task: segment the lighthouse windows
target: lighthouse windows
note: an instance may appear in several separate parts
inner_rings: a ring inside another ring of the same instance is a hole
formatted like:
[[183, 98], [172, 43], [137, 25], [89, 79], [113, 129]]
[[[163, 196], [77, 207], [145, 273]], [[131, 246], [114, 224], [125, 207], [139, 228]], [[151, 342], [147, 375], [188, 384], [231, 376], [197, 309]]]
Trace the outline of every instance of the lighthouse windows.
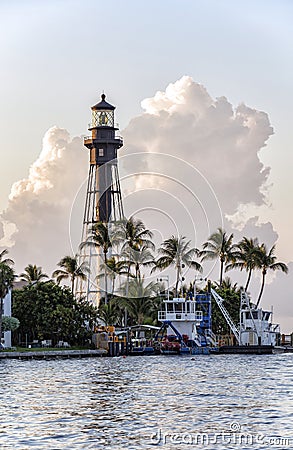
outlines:
[[102, 125], [106, 125], [108, 124], [108, 120], [107, 113], [103, 111], [102, 111], [99, 116], [99, 124]]
[[113, 127], [114, 125], [114, 111], [109, 111], [93, 110], [92, 113], [92, 122], [91, 126], [94, 127]]
[[104, 149], [103, 148], [99, 148], [98, 151], [98, 155], [99, 157], [103, 157], [104, 155]]

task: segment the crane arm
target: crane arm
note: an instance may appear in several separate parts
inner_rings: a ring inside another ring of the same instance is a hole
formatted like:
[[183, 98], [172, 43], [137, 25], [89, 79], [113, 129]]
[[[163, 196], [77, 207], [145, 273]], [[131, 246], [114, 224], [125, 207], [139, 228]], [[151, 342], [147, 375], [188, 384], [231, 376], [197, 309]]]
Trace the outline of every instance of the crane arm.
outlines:
[[240, 343], [240, 334], [238, 329], [232, 320], [232, 319], [229, 313], [223, 304], [224, 300], [214, 289], [211, 289], [211, 292], [217, 304], [225, 319], [233, 334], [234, 334], [239, 345]]

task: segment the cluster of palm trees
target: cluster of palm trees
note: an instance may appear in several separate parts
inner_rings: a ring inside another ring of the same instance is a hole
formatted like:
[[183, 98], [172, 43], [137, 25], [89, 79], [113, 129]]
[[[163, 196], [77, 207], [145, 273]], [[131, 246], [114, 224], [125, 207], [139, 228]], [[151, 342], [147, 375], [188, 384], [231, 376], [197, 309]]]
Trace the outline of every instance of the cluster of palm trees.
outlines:
[[[245, 287], [246, 292], [250, 283], [253, 271], [258, 270], [262, 272], [262, 280], [259, 294], [256, 305], [259, 305], [264, 289], [267, 272], [279, 270], [285, 273], [289, 272], [286, 263], [278, 262], [275, 253], [275, 246], [269, 249], [264, 243], [260, 244], [257, 238], [251, 239], [245, 237], [238, 243], [233, 243], [233, 234], [228, 235], [222, 228], [218, 228], [203, 245], [201, 250], [191, 246], [191, 242], [184, 236], [172, 236], [164, 241], [159, 248], [156, 255], [152, 233], [141, 220], [132, 216], [127, 220], [121, 221], [113, 227], [101, 222], [95, 224], [92, 228], [87, 240], [81, 244], [80, 251], [87, 247], [95, 247], [102, 255], [103, 260], [97, 282], [104, 281], [104, 295], [100, 307], [100, 315], [106, 323], [110, 324], [126, 313], [138, 323], [143, 323], [147, 318], [155, 317], [155, 312], [158, 306], [158, 293], [165, 290], [161, 283], [151, 281], [146, 285], [145, 275], [149, 269], [149, 276], [173, 266], [175, 273], [175, 282], [170, 294], [177, 297], [184, 281], [183, 272], [184, 267], [190, 268], [199, 273], [203, 272], [202, 263], [208, 260], [217, 260], [220, 264], [219, 286], [226, 282], [223, 279], [224, 273], [233, 269], [247, 272], [247, 279]], [[59, 268], [53, 272], [52, 276], [58, 284], [64, 280], [69, 280], [73, 294], [77, 279], [86, 280], [89, 275], [89, 268], [86, 262], [80, 262], [80, 258], [76, 255], [63, 257], [58, 264]], [[0, 287], [1, 307], [5, 296], [14, 281], [13, 261], [3, 257], [8, 253], [5, 249], [0, 255]], [[19, 276], [21, 280], [34, 284], [49, 278], [47, 274], [43, 273], [42, 268], [35, 265], [29, 264]]]
[[[269, 250], [264, 243], [260, 244], [257, 238], [250, 239], [244, 236], [239, 243], [233, 243], [233, 234], [228, 235], [222, 228], [218, 228], [199, 249], [192, 247], [190, 242], [183, 236], [172, 236], [164, 241], [159, 248], [156, 256], [152, 232], [148, 230], [142, 221], [133, 216], [111, 227], [101, 222], [94, 225], [86, 241], [81, 244], [80, 248], [91, 247], [98, 248], [103, 256], [103, 261], [97, 282], [104, 280], [104, 297], [100, 307], [101, 314], [109, 320], [113, 315], [122, 314], [123, 307], [139, 323], [145, 320], [146, 316], [156, 309], [158, 301], [158, 292], [163, 290], [160, 283], [152, 281], [146, 284], [145, 279], [146, 270], [149, 269], [150, 275], [173, 266], [175, 270], [175, 283], [172, 295], [178, 297], [180, 285], [183, 281], [183, 268], [187, 267], [201, 273], [203, 269], [201, 264], [208, 260], [218, 260], [220, 265], [219, 286], [222, 286], [224, 273], [233, 269], [244, 270], [248, 273], [245, 289], [247, 291], [250, 283], [253, 271], [260, 270], [262, 274], [262, 279], [259, 296], [256, 304], [259, 305], [264, 289], [267, 271], [281, 270], [287, 274], [288, 268], [285, 263], [278, 262], [275, 253], [275, 245]], [[58, 264], [60, 268], [51, 275], [59, 282], [70, 277], [73, 292], [76, 278], [86, 279], [89, 274], [89, 269], [85, 262], [78, 266], [78, 257], [65, 256]], [[117, 288], [117, 280], [121, 281]]]
[[[141, 220], [131, 217], [130, 219], [118, 224], [110, 236], [107, 225], [99, 223], [92, 228], [91, 234], [86, 242], [82, 243], [82, 247], [89, 245], [102, 248], [104, 257], [104, 272], [99, 276], [112, 279], [111, 295], [114, 294], [116, 278], [121, 275], [126, 275], [127, 280], [124, 284], [124, 291], [128, 296], [130, 287], [134, 296], [135, 285], [140, 290], [144, 278], [141, 273], [141, 268], [151, 268], [151, 274], [158, 270], [163, 270], [173, 265], [176, 271], [176, 279], [174, 291], [174, 295], [178, 296], [179, 284], [183, 279], [181, 270], [186, 266], [199, 272], [203, 272], [202, 263], [208, 260], [219, 260], [220, 266], [219, 286], [222, 285], [224, 273], [233, 269], [244, 270], [248, 273], [245, 289], [247, 291], [250, 283], [253, 271], [260, 270], [262, 274], [262, 279], [260, 291], [257, 301], [258, 307], [264, 290], [267, 270], [289, 272], [286, 263], [278, 262], [275, 253], [275, 245], [268, 249], [264, 243], [259, 243], [257, 238], [251, 238], [243, 237], [239, 243], [233, 243], [233, 234], [228, 235], [222, 228], [218, 228], [203, 245], [201, 250], [191, 247], [191, 243], [183, 236], [172, 236], [164, 241], [158, 250], [158, 257], [154, 256], [155, 247], [152, 240], [153, 236], [151, 231], [147, 229]], [[116, 247], [115, 256], [108, 257], [109, 248]]]
[[[99, 276], [105, 278], [105, 286], [108, 286], [107, 279], [111, 277], [112, 283], [112, 288], [111, 293], [113, 296], [115, 289], [115, 281], [118, 276], [125, 275], [126, 279], [122, 286], [127, 296], [129, 289], [137, 284], [139, 287], [144, 279], [142, 272], [149, 268], [151, 274], [158, 270], [163, 270], [172, 265], [176, 267], [176, 276], [175, 293], [178, 294], [178, 287], [180, 279], [182, 279], [182, 268], [186, 265], [197, 270], [202, 271], [201, 265], [194, 259], [198, 252], [195, 248], [191, 248], [190, 242], [183, 236], [178, 237], [172, 236], [168, 239], [164, 241], [158, 251], [158, 258], [155, 257], [155, 246], [152, 240], [153, 236], [152, 232], [146, 228], [145, 224], [139, 219], [132, 217], [129, 219], [116, 224], [115, 230], [109, 233], [107, 225], [101, 222], [94, 225], [87, 240], [81, 244], [81, 250], [85, 247], [90, 246], [101, 249], [103, 254], [103, 272]], [[109, 258], [109, 252], [110, 248], [112, 254]], [[105, 292], [110, 290], [105, 287]]]
[[239, 243], [233, 244], [233, 233], [229, 237], [223, 229], [218, 228], [218, 230], [210, 236], [208, 240], [203, 245], [203, 250], [198, 253], [202, 257], [202, 261], [207, 260], [219, 259], [220, 263], [220, 285], [222, 285], [223, 279], [223, 273], [234, 269], [245, 270], [248, 274], [245, 289], [247, 292], [253, 271], [260, 270], [262, 274], [262, 280], [259, 295], [256, 304], [258, 308], [264, 289], [266, 277], [268, 270], [275, 271], [280, 270], [285, 273], [288, 273], [288, 268], [286, 264], [282, 262], [278, 262], [275, 253], [276, 246], [274, 244], [269, 250], [264, 243], [260, 244], [257, 238], [251, 238], [243, 237]]
[[[184, 237], [172, 237], [164, 241], [158, 251], [158, 257], [155, 256], [155, 246], [153, 242], [153, 234], [141, 220], [133, 217], [110, 226], [101, 222], [94, 224], [87, 239], [80, 246], [81, 251], [88, 247], [98, 249], [103, 261], [100, 267], [100, 272], [97, 277], [99, 285], [103, 280], [103, 288], [104, 296], [101, 303], [100, 312], [109, 322], [109, 316], [113, 316], [114, 312], [121, 314], [122, 309], [139, 324], [157, 310], [158, 291], [162, 291], [162, 284], [154, 281], [146, 282], [145, 277], [148, 270], [152, 274], [158, 270], [162, 270], [173, 265], [176, 270], [175, 296], [178, 295], [179, 282], [183, 280], [182, 273], [182, 268], [186, 265], [200, 271], [202, 266], [194, 259], [197, 254], [197, 250], [191, 247], [190, 242]], [[74, 273], [75, 277], [83, 279], [89, 275], [89, 269], [83, 262], [83, 267], [76, 264], [78, 260], [75, 256], [76, 269]], [[66, 257], [58, 263], [61, 269], [54, 272], [53, 276], [59, 281], [63, 278], [64, 262], [71, 257]], [[73, 289], [75, 281], [71, 277]], [[68, 273], [68, 266], [64, 272]], [[117, 286], [117, 279], [120, 284]]]
[[[70, 280], [71, 290], [73, 293], [74, 291], [75, 280], [80, 277], [85, 280], [87, 276], [87, 267], [85, 263], [78, 265], [78, 259], [77, 255], [73, 257], [71, 256], [66, 256], [61, 259], [57, 265], [61, 268], [55, 270], [52, 275], [52, 278], [56, 279], [57, 284], [60, 284], [64, 280]], [[45, 280], [51, 281], [46, 273], [43, 272], [42, 267], [36, 266], [37, 265], [28, 264], [25, 268], [23, 273], [19, 274], [19, 279], [25, 282], [29, 285], [32, 285], [41, 282]]]

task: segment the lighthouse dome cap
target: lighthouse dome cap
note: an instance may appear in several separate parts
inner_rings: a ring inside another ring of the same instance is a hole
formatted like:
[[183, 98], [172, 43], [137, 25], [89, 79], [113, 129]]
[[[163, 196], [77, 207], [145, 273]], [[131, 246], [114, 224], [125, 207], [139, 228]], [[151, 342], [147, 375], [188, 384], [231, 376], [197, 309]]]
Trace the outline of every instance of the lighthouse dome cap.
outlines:
[[115, 108], [114, 106], [105, 101], [106, 95], [103, 93], [101, 96], [101, 98], [102, 100], [91, 108], [93, 111], [98, 110], [114, 110]]

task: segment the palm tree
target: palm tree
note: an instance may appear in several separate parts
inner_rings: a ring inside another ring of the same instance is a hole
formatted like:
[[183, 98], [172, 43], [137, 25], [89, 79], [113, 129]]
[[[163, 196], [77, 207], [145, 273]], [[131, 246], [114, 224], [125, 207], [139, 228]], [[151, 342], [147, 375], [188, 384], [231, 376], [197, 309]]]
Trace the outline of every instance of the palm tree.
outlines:
[[104, 267], [105, 289], [105, 302], [107, 303], [108, 296], [107, 275], [107, 270], [106, 270], [108, 259], [108, 253], [110, 249], [114, 243], [114, 237], [110, 236], [108, 228], [108, 225], [102, 222], [98, 222], [91, 227], [90, 233], [86, 240], [80, 244], [80, 250], [84, 249], [85, 247], [100, 248], [102, 249], [104, 260]]
[[258, 308], [263, 292], [265, 284], [265, 280], [268, 269], [273, 271], [280, 270], [287, 274], [288, 272], [288, 266], [284, 263], [280, 262], [276, 262], [276, 257], [274, 254], [276, 245], [273, 245], [269, 252], [265, 244], [261, 244], [259, 248], [259, 253], [260, 267], [262, 271], [262, 281], [261, 288], [257, 302], [256, 308]]
[[25, 267], [24, 272], [19, 275], [19, 276], [22, 281], [27, 281], [30, 285], [34, 282], [38, 283], [39, 282], [43, 279], [48, 278], [48, 275], [42, 272], [42, 268], [35, 265], [29, 264], [29, 265]]
[[116, 301], [114, 300], [116, 299], [111, 299], [108, 304], [100, 304], [98, 311], [98, 317], [104, 322], [106, 326], [111, 326], [115, 325], [118, 320], [120, 315], [120, 311]]
[[121, 221], [118, 227], [117, 237], [124, 243], [122, 249], [123, 250], [128, 247], [138, 250], [143, 247], [147, 247], [154, 251], [155, 247], [151, 239], [153, 238], [153, 233], [147, 229], [145, 225], [140, 219], [135, 219], [133, 215], [127, 220]]
[[2, 324], [3, 306], [3, 302], [5, 297], [13, 286], [13, 282], [15, 277], [14, 272], [11, 266], [14, 264], [13, 260], [7, 258], [2, 261], [3, 256], [9, 252], [5, 250], [0, 253], [0, 343], [1, 345], [2, 333]]
[[153, 311], [157, 306], [156, 302], [156, 298], [158, 289], [158, 284], [153, 282], [148, 283], [145, 287], [144, 283], [144, 279], [133, 278], [129, 283], [127, 297], [122, 297], [120, 300], [120, 304], [124, 306], [132, 319], [138, 324], [143, 324], [144, 320], [151, 315]]
[[238, 290], [237, 283], [232, 284], [232, 282], [231, 278], [227, 276], [222, 281], [222, 285], [221, 285], [218, 283], [217, 282], [215, 283], [218, 288], [223, 288], [221, 289], [231, 291], [235, 292]]
[[81, 248], [83, 248], [83, 246], [95, 247], [101, 248], [104, 256], [104, 262], [107, 263], [107, 255], [109, 251], [110, 248], [112, 247], [113, 239], [111, 239], [109, 233], [108, 226], [102, 222], [98, 222], [92, 226], [91, 231], [90, 229], [90, 234], [85, 242], [81, 244]]
[[4, 256], [8, 254], [8, 250], [6, 249], [4, 249], [4, 250], [0, 252], [0, 263], [3, 263], [8, 265], [9, 266], [13, 265], [14, 263], [14, 261], [12, 259], [8, 258], [3, 259]]
[[[131, 259], [135, 260], [134, 252], [131, 250], [139, 251], [143, 248], [147, 248], [153, 251], [155, 250], [155, 246], [151, 239], [153, 238], [153, 233], [147, 229], [144, 223], [140, 219], [136, 219], [132, 215], [128, 220], [124, 220], [119, 223], [117, 227], [116, 234], [119, 241], [123, 243], [121, 251], [124, 257], [128, 262], [128, 270], [127, 277], [126, 292], [128, 289], [131, 266]], [[136, 255], [137, 258], [140, 255]]]
[[158, 269], [162, 270], [172, 265], [174, 265], [176, 269], [176, 276], [175, 295], [176, 298], [178, 294], [178, 285], [181, 278], [181, 272], [184, 264], [200, 272], [202, 271], [202, 266], [197, 262], [192, 259], [198, 254], [196, 248], [190, 248], [190, 241], [186, 241], [186, 237], [182, 236], [178, 237], [173, 236], [162, 243], [159, 252], [162, 256], [156, 261], [156, 267], [151, 271]]
[[224, 265], [233, 259], [234, 244], [232, 244], [233, 238], [233, 233], [228, 237], [226, 233], [222, 228], [218, 228], [216, 232], [213, 233], [203, 245], [203, 249], [200, 253], [201, 258], [202, 256], [202, 261], [209, 260], [220, 259], [220, 286], [221, 286], [223, 278]]
[[233, 261], [226, 266], [226, 271], [233, 269], [247, 270], [248, 276], [247, 281], [245, 287], [245, 291], [247, 291], [251, 278], [254, 269], [260, 268], [260, 259], [259, 261], [260, 252], [258, 240], [257, 238], [251, 239], [244, 237], [235, 247], [235, 252], [233, 252]]
[[154, 266], [156, 264], [154, 260], [154, 256], [153, 255], [147, 246], [143, 245], [140, 249], [135, 249], [130, 247], [126, 247], [122, 252], [121, 255], [124, 259], [124, 260], [128, 267], [134, 266], [135, 272], [135, 277], [141, 279], [141, 266], [146, 267]]
[[89, 271], [87, 263], [84, 262], [79, 265], [78, 262], [78, 258], [76, 254], [74, 257], [68, 256], [63, 257], [59, 262], [58, 265], [62, 269], [58, 269], [53, 272], [52, 277], [56, 279], [58, 284], [63, 280], [70, 278], [71, 282], [71, 290], [74, 294], [74, 288], [75, 280], [78, 278], [85, 280]]
[[127, 272], [128, 266], [128, 265], [126, 261], [118, 261], [116, 257], [112, 255], [112, 257], [107, 259], [107, 265], [103, 264], [102, 267], [104, 269], [104, 273], [99, 273], [98, 278], [106, 277], [105, 276], [105, 272], [107, 273], [107, 277], [109, 277], [112, 281], [112, 288], [111, 292], [113, 296], [115, 289], [115, 282], [117, 278], [117, 276], [123, 275], [127, 275], [128, 271]]

